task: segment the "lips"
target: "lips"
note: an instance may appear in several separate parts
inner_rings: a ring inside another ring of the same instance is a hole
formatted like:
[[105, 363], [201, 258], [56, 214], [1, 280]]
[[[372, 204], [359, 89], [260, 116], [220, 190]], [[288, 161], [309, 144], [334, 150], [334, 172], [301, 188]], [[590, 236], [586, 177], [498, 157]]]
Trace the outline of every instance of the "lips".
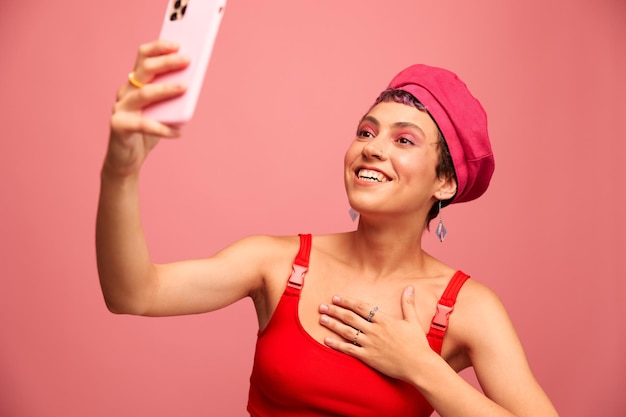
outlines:
[[357, 170], [356, 174], [359, 179], [363, 181], [370, 182], [377, 182], [382, 183], [390, 181], [390, 178], [383, 173], [379, 171], [371, 169], [361, 168]]

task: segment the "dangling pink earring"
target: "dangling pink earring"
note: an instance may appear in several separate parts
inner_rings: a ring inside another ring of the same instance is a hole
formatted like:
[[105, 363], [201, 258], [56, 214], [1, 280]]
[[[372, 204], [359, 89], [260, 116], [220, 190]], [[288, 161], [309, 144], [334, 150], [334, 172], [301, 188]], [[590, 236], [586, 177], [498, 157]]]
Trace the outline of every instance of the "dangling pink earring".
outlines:
[[359, 212], [355, 210], [352, 208], [349, 209], [349, 214], [353, 222], [355, 222], [359, 215]]
[[446, 234], [447, 236], [447, 231], [443, 223], [441, 211], [442, 211], [442, 204], [440, 199], [438, 204], [439, 206], [439, 220], [435, 233], [437, 237], [441, 243], [444, 241]]

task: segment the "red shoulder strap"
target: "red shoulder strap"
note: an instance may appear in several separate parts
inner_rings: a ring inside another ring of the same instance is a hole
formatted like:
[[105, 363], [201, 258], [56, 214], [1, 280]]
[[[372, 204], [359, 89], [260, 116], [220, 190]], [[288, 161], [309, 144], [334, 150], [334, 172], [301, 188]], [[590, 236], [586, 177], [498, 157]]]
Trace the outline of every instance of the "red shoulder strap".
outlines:
[[300, 234], [300, 246], [299, 251], [294, 261], [292, 273], [288, 281], [288, 286], [297, 289], [301, 289], [303, 285], [304, 276], [308, 269], [312, 238], [311, 234]]
[[441, 355], [442, 344], [449, 322], [449, 317], [453, 310], [459, 290], [470, 277], [461, 271], [457, 271], [451, 279], [437, 305], [436, 312], [431, 322], [431, 326], [427, 336], [430, 345], [433, 350]]

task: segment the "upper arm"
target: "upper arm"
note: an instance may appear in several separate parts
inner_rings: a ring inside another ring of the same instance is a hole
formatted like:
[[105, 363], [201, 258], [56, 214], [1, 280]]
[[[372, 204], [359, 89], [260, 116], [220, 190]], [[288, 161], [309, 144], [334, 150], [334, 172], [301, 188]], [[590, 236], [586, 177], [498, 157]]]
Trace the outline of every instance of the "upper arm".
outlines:
[[457, 324], [461, 330], [467, 353], [483, 391], [492, 400], [518, 416], [556, 416], [557, 414], [547, 396], [533, 375], [520, 340], [502, 303], [495, 293], [483, 285], [473, 281], [467, 288], [467, 295], [462, 290], [459, 296], [459, 307], [455, 313], [457, 319], [463, 322]]
[[227, 247], [209, 258], [193, 260], [187, 260], [164, 264], [155, 265], [157, 283], [143, 315], [158, 316], [202, 313], [220, 309], [254, 293], [263, 294], [263, 287], [272, 265], [279, 261], [284, 254], [285, 239], [267, 236], [253, 236], [241, 240]]

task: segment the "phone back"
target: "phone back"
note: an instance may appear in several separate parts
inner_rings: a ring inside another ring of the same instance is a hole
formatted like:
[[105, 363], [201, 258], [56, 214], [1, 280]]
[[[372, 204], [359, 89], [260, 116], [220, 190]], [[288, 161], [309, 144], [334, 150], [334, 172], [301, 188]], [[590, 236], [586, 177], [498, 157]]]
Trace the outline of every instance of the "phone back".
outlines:
[[158, 76], [152, 82], [181, 82], [188, 86], [185, 94], [179, 97], [152, 105], [144, 109], [143, 114], [146, 118], [151, 118], [170, 125], [181, 125], [189, 121], [193, 115], [202, 86], [204, 77], [221, 21], [227, 0], [169, 0], [159, 38], [180, 43], [180, 52], [190, 58], [190, 63], [188, 67], [182, 70]]

